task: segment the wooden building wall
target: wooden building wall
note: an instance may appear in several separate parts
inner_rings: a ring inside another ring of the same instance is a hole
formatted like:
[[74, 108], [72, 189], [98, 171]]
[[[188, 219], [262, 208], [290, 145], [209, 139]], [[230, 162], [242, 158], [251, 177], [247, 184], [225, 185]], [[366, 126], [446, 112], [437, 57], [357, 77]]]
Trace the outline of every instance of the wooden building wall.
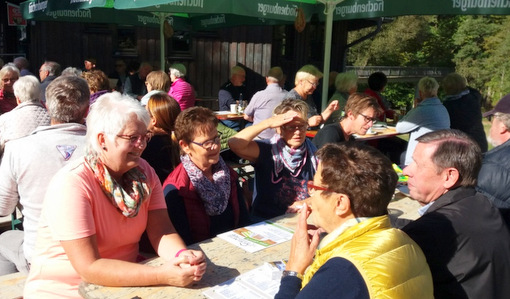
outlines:
[[[185, 64], [188, 70], [188, 79], [195, 87], [200, 98], [216, 98], [220, 86], [228, 80], [230, 68], [239, 63], [248, 69], [247, 79], [248, 96], [265, 87], [264, 77], [271, 66], [280, 65], [287, 75], [288, 86], [293, 87], [293, 78], [295, 73], [302, 65], [311, 63], [322, 69], [324, 27], [316, 22], [310, 22], [302, 33], [296, 32], [293, 26], [244, 26], [224, 29], [207, 33], [191, 33], [191, 45], [188, 52], [174, 52], [170, 45], [167, 51], [165, 72], [170, 64], [178, 62]], [[37, 22], [29, 26], [30, 50], [28, 57], [32, 64], [34, 74], [45, 60], [53, 60], [59, 62], [63, 68], [70, 66], [82, 68], [84, 59], [88, 57], [97, 58], [97, 67], [107, 74], [113, 72], [116, 58], [151, 62], [158, 70], [160, 53], [159, 28], [120, 28], [116, 25], [46, 22]], [[332, 70], [338, 69], [335, 65], [341, 65], [343, 53], [340, 51], [345, 43], [347, 31], [340, 24], [335, 24], [334, 31], [332, 59]], [[122, 30], [132, 31], [136, 45], [131, 52], [119, 51], [120, 34]]]

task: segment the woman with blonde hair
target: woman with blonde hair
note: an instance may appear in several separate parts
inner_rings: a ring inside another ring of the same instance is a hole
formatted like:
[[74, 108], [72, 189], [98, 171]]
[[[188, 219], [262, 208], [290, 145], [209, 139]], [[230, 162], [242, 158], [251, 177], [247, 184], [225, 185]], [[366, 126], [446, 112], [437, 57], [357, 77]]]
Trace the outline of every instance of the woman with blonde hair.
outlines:
[[19, 79], [20, 74], [18, 69], [15, 66], [7, 64], [0, 71], [0, 114], [8, 112], [15, 108], [17, 105], [16, 96], [15, 98], [13, 87], [14, 83]]
[[146, 106], [149, 100], [152, 95], [159, 92], [163, 92], [168, 93], [171, 84], [169, 76], [165, 72], [161, 71], [151, 71], [146, 78], [145, 83], [148, 93], [142, 97], [140, 101], [142, 105]]
[[146, 110], [149, 112], [150, 118], [148, 129], [152, 134], [152, 137], [142, 155], [142, 156], [155, 170], [161, 182], [162, 183], [179, 163], [179, 149], [178, 144], [172, 140], [172, 136], [175, 126], [175, 122], [177, 117], [181, 111], [178, 103], [164, 92], [159, 92], [151, 96], [146, 106]]

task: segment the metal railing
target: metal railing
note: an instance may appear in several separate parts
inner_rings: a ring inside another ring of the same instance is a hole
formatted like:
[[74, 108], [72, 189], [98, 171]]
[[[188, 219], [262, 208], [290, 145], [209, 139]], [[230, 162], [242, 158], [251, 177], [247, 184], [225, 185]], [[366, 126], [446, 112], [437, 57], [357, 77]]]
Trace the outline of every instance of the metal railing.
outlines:
[[345, 71], [353, 71], [357, 74], [360, 81], [366, 81], [370, 75], [375, 72], [383, 72], [387, 77], [389, 82], [416, 82], [421, 78], [427, 76], [437, 78], [443, 78], [448, 74], [455, 71], [454, 68], [442, 67], [409, 67], [387, 66], [367, 66], [363, 67], [347, 66]]

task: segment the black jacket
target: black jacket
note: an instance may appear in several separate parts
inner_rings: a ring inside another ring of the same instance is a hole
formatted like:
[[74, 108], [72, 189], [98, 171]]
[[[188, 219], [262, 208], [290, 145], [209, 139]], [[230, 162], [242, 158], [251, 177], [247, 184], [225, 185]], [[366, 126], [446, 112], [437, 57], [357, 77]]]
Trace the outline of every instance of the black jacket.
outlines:
[[489, 198], [497, 208], [504, 209], [510, 209], [510, 139], [504, 143], [496, 147], [484, 154], [484, 156], [481, 169], [478, 176], [477, 190]]
[[474, 188], [460, 187], [449, 191], [434, 202], [422, 217], [406, 225], [403, 229], [422, 249], [427, 259], [433, 278], [435, 298], [510, 298], [510, 234], [498, 210], [481, 194], [476, 192]]
[[483, 153], [488, 150], [488, 145], [482, 121], [481, 104], [482, 96], [478, 91], [472, 88], [468, 88], [469, 93], [462, 95], [461, 97], [451, 96], [446, 97], [443, 104], [449, 113], [450, 119], [450, 125], [451, 129], [457, 129], [463, 131], [475, 140], [479, 145]]

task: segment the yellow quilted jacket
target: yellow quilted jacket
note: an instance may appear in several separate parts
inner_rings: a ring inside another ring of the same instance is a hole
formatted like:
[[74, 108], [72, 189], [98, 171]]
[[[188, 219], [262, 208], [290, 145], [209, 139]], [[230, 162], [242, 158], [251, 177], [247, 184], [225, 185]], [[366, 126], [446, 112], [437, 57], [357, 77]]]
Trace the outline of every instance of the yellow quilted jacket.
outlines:
[[425, 257], [418, 245], [403, 232], [397, 229], [391, 228], [388, 216], [380, 216], [366, 220], [349, 228], [334, 240], [316, 252], [315, 260], [305, 273], [302, 285], [303, 288], [323, 264], [333, 257], [341, 257], [351, 261], [361, 274], [367, 286], [371, 298], [433, 298], [433, 287], [431, 274]]

